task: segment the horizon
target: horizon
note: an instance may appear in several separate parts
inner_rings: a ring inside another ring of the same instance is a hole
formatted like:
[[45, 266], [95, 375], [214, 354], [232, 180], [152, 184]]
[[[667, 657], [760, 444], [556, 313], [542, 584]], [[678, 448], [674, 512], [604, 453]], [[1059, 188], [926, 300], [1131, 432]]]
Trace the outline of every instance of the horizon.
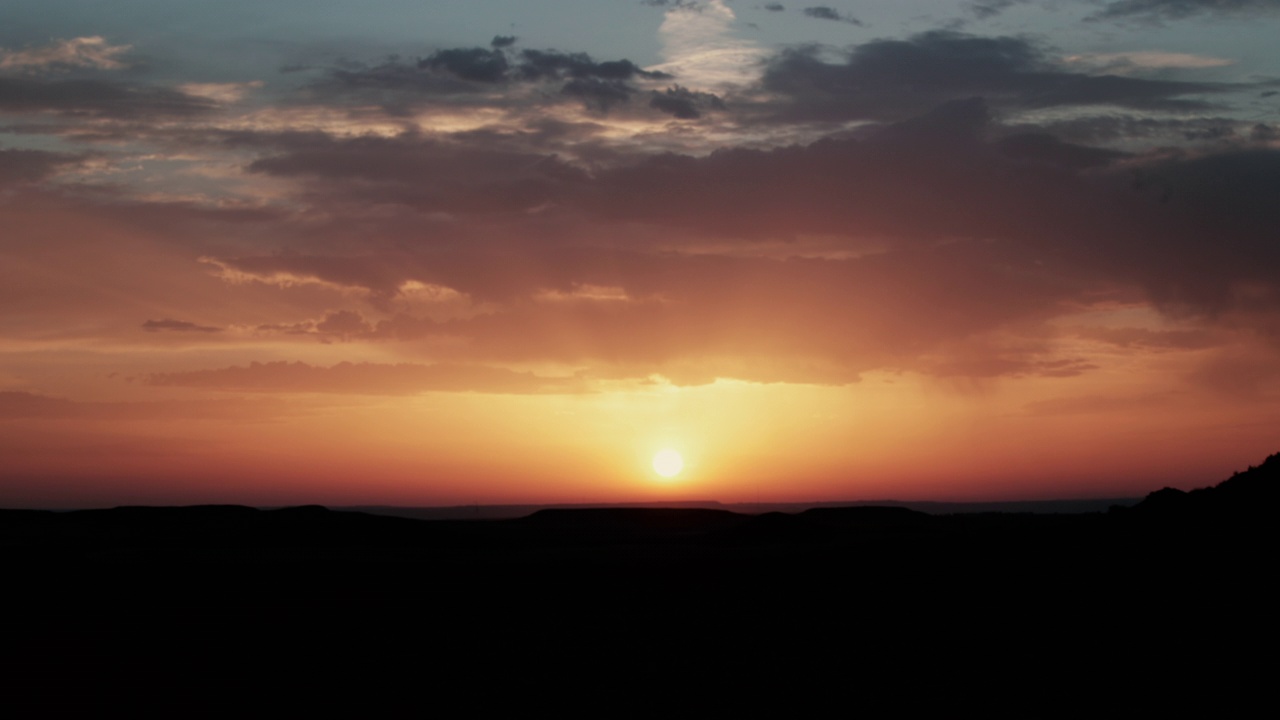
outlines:
[[710, 502], [765, 505], [840, 502], [981, 503], [1128, 498], [1213, 485], [1277, 451], [1280, 424], [1280, 4], [1094, 1], [761, 3], [732, 0], [650, 0], [451, 3], [375, 0], [355, 9], [286, 2], [175, 7], [160, 0], [9, 2], [0, 32], [0, 508], [210, 504], [436, 507]]
[[798, 512], [818, 508], [879, 507], [905, 508], [928, 514], [954, 514], [1000, 512], [1066, 513], [1071, 514], [1102, 512], [1116, 506], [1129, 507], [1141, 501], [1144, 497], [1112, 497], [1108, 498], [1064, 498], [1039, 500], [949, 501], [906, 501], [890, 499], [866, 500], [831, 500], [804, 502], [772, 502], [764, 501], [724, 502], [712, 500], [670, 500], [601, 502], [517, 503], [410, 506], [404, 505], [325, 505], [310, 503], [283, 505], [249, 505], [234, 503], [195, 503], [175, 505], [147, 504], [93, 505], [73, 507], [5, 507], [0, 510], [25, 510], [57, 513], [138, 508], [186, 508], [241, 507], [266, 511], [318, 506], [336, 512], [356, 512], [421, 519], [473, 519], [465, 516], [475, 513], [474, 519], [503, 519], [523, 517], [540, 510], [611, 509], [720, 509], [737, 514], [760, 514], [774, 512]]

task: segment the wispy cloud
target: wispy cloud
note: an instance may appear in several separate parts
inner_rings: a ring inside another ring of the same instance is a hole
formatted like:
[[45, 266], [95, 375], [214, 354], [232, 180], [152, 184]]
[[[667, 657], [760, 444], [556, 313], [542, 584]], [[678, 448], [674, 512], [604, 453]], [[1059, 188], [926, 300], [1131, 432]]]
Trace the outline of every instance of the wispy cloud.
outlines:
[[121, 58], [133, 48], [129, 45], [110, 45], [102, 36], [87, 36], [64, 40], [57, 40], [47, 45], [15, 50], [0, 49], [0, 71], [20, 71], [65, 70], [75, 68], [88, 68], [106, 70], [115, 70], [127, 67]]
[[1280, 4], [1272, 0], [1114, 0], [1088, 19], [1095, 20], [1136, 20], [1148, 22], [1171, 21], [1200, 16], [1240, 16], [1280, 12]]
[[816, 19], [842, 22], [858, 26], [865, 24], [855, 17], [848, 15], [828, 6], [813, 6], [804, 8], [802, 11], [804, 15]]
[[672, 73], [682, 84], [699, 89], [711, 89], [743, 85], [753, 82], [759, 75], [759, 66], [768, 51], [754, 42], [734, 36], [732, 27], [736, 19], [735, 12], [722, 0], [712, 0], [704, 4], [693, 7], [674, 5], [668, 9], [659, 31], [665, 61], [653, 69]]
[[1095, 72], [1124, 73], [1151, 70], [1216, 68], [1233, 65], [1235, 61], [1231, 59], [1188, 53], [1160, 51], [1133, 51], [1129, 52], [1075, 54], [1063, 57], [1063, 62], [1069, 65]]

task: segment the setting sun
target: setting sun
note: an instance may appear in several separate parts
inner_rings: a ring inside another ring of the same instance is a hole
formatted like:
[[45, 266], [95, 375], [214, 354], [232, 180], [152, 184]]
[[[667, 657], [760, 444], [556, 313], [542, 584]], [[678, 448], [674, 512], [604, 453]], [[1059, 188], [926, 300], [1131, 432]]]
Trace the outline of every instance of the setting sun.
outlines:
[[653, 469], [660, 475], [665, 478], [671, 478], [680, 473], [684, 465], [683, 460], [680, 454], [674, 450], [670, 449], [664, 449], [656, 454], [653, 459]]

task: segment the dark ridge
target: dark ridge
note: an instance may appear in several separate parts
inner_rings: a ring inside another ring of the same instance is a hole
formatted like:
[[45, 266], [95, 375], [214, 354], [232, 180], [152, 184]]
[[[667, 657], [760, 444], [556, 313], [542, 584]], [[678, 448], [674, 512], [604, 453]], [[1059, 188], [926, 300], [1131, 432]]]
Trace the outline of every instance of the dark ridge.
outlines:
[[1280, 497], [1280, 452], [1266, 458], [1262, 464], [1234, 474], [1226, 480], [1214, 486], [1195, 489], [1189, 492], [1167, 487], [1150, 494], [1130, 510], [1141, 515], [1163, 514], [1219, 517], [1272, 515]]
[[749, 521], [750, 517], [721, 510], [682, 508], [593, 508], [589, 509], [543, 509], [523, 519], [506, 521], [524, 532], [529, 541], [566, 542], [597, 545], [672, 542], [688, 543], [704, 541], [710, 534]]
[[770, 512], [752, 517], [747, 523], [723, 533], [720, 539], [723, 543], [732, 544], [741, 543], [753, 545], [790, 544], [811, 544], [830, 539], [831, 535], [825, 529], [801, 516], [778, 512]]
[[904, 507], [888, 506], [862, 506], [858, 507], [817, 507], [804, 511], [800, 516], [819, 522], [844, 525], [848, 524], [867, 525], [900, 525], [907, 523], [918, 525], [930, 522], [931, 515]]
[[537, 511], [523, 520], [527, 524], [583, 528], [612, 527], [658, 527], [681, 530], [727, 524], [740, 520], [743, 516], [728, 511], [696, 508], [600, 508], [568, 509], [552, 508]]

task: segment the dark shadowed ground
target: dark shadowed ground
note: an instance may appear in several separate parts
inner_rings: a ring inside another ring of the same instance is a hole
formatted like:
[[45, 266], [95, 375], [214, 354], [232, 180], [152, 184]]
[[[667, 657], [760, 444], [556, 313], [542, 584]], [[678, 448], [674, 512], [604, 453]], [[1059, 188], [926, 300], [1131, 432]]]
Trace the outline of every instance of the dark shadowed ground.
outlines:
[[4, 671], [15, 702], [67, 707], [177, 688], [204, 699], [182, 715], [209, 713], [247, 692], [291, 690], [313, 701], [338, 690], [470, 699], [473, 708], [530, 697], [582, 702], [604, 693], [618, 712], [645, 698], [697, 695], [752, 705], [756, 698], [791, 698], [794, 711], [835, 693], [846, 703], [879, 700], [898, 710], [978, 699], [1013, 713], [1024, 696], [1065, 703], [1115, 702], [1116, 709], [1199, 703], [1207, 690], [1219, 687], [1217, 711], [1238, 709], [1271, 683], [1276, 632], [1275, 502], [1280, 473], [1280, 454], [1212, 488], [1188, 493], [1164, 489], [1132, 507], [1097, 514], [982, 513], [935, 515], [894, 507], [822, 507], [796, 513], [744, 514], [715, 509], [614, 508], [547, 510], [511, 520], [418, 520], [312, 507], [260, 510], [245, 507], [127, 508], [74, 512], [0, 511], [0, 557], [4, 564]]

